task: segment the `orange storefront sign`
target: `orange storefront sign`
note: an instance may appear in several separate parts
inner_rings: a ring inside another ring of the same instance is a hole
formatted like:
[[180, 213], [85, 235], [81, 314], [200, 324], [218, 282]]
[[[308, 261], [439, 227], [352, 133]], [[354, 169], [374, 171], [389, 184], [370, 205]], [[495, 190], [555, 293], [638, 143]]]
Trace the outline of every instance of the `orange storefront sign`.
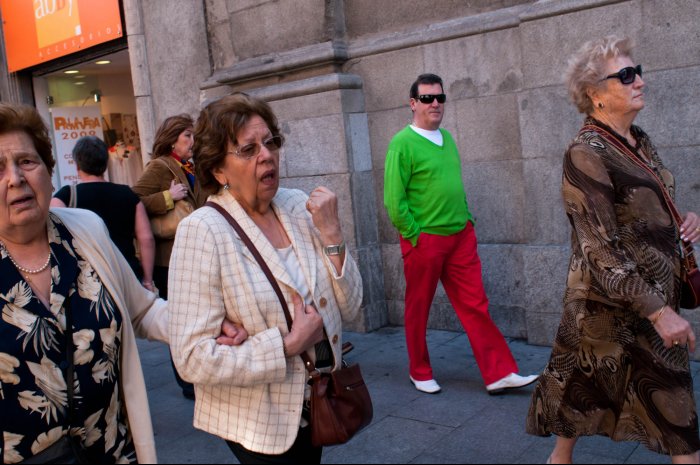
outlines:
[[9, 71], [13, 72], [61, 57], [123, 36], [122, 24], [118, 0], [0, 0], [7, 58]]

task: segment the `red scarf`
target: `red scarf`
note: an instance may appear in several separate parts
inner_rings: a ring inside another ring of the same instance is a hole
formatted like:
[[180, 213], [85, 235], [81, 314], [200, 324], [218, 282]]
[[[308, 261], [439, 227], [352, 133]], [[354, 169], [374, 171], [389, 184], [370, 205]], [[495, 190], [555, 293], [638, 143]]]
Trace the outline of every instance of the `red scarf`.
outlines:
[[194, 188], [195, 175], [194, 166], [191, 161], [183, 162], [181, 158], [173, 151], [170, 155], [179, 162], [182, 168], [185, 173], [191, 188]]

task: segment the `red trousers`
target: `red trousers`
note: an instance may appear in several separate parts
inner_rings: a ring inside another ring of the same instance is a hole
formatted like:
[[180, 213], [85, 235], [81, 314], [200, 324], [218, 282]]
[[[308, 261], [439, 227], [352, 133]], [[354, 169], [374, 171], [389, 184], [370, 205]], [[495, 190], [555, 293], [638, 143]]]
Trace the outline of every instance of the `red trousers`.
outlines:
[[426, 338], [427, 325], [430, 308], [440, 279], [449, 299], [470, 341], [476, 361], [486, 385], [490, 384], [518, 371], [517, 365], [503, 336], [492, 320], [488, 311], [488, 300], [483, 287], [481, 264], [477, 251], [477, 242], [473, 226], [470, 221], [464, 230], [451, 236], [443, 236], [421, 233], [416, 246], [401, 237], [401, 245], [406, 283], [405, 306], [405, 329], [411, 376], [418, 382], [433, 379]]

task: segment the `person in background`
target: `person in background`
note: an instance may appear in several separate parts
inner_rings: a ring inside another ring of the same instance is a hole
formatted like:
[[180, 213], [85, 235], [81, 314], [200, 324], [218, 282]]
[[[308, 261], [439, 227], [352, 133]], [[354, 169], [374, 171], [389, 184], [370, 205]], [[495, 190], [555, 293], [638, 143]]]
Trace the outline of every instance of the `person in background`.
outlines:
[[[171, 346], [174, 360], [183, 377], [195, 384], [197, 402], [194, 414], [194, 426], [224, 439], [241, 463], [320, 463], [322, 450], [311, 444], [308, 409], [308, 375], [300, 354], [306, 351], [318, 367], [329, 370], [339, 368], [342, 361], [342, 321], [357, 317], [363, 296], [360, 273], [345, 245], [335, 193], [320, 186], [307, 195], [301, 191], [280, 188], [279, 156], [283, 140], [274, 112], [265, 102], [242, 94], [234, 94], [213, 102], [202, 111], [197, 122], [194, 153], [198, 176], [204, 188], [216, 190], [208, 200], [220, 206], [240, 224], [272, 271], [294, 320], [289, 331], [282, 306], [265, 274], [225, 217], [213, 208], [204, 206], [183, 220], [178, 229], [171, 262]], [[238, 347], [215, 346], [216, 329], [226, 317], [244, 327], [251, 336]]]
[[695, 351], [695, 335], [688, 321], [679, 314], [681, 270], [680, 241], [690, 244], [700, 241], [700, 217], [689, 211], [678, 229], [664, 196], [674, 197], [674, 177], [663, 163], [648, 135], [632, 122], [645, 105], [642, 67], [633, 61], [631, 40], [611, 36], [586, 43], [570, 60], [566, 80], [570, 97], [587, 119], [564, 156], [562, 190], [566, 212], [572, 228], [571, 251], [563, 313], [549, 362], [532, 397], [527, 423], [527, 433], [543, 436], [557, 435], [556, 445], [547, 463], [572, 463], [574, 446], [580, 436], [603, 435], [615, 441], [638, 441], [654, 452], [671, 455], [673, 463], [698, 463], [700, 445], [698, 422], [688, 350]]
[[[164, 215], [175, 208], [175, 202], [181, 201], [188, 202], [193, 210], [201, 206], [206, 198], [194, 174], [194, 167], [191, 160], [194, 141], [193, 132], [194, 121], [190, 115], [182, 114], [166, 118], [156, 132], [151, 160], [142, 175], [133, 187], [133, 191], [140, 197], [150, 217]], [[161, 297], [168, 299], [168, 271], [174, 241], [174, 237], [156, 237], [156, 251], [154, 273], [154, 281]], [[184, 396], [191, 399], [194, 397], [194, 387], [189, 383], [184, 382], [173, 365], [174, 374]]]
[[[151, 161], [140, 178], [132, 188], [144, 204], [149, 217], [164, 215], [175, 207], [175, 202], [182, 201], [190, 203], [193, 210], [199, 207], [204, 203], [206, 196], [202, 191], [194, 174], [194, 167], [191, 161], [193, 143], [193, 120], [187, 113], [166, 118], [156, 132]], [[154, 280], [161, 297], [168, 299], [168, 270], [174, 237], [161, 238], [156, 237], [156, 248], [154, 274]]]
[[[94, 136], [86, 136], [78, 140], [72, 152], [73, 159], [77, 167], [80, 182], [74, 189], [66, 185], [56, 193], [51, 201], [51, 207], [67, 207], [68, 205], [93, 211], [101, 217], [105, 223], [112, 239], [144, 286], [151, 291], [155, 289], [153, 282], [153, 273], [155, 250], [155, 243], [146, 210], [139, 198], [128, 186], [107, 182], [104, 177], [109, 158], [107, 146], [102, 140]], [[134, 238], [138, 244], [139, 257], [136, 256]]]
[[462, 182], [460, 157], [455, 143], [449, 132], [440, 128], [443, 119], [446, 99], [441, 78], [433, 74], [423, 74], [411, 85], [410, 104], [414, 121], [394, 136], [389, 145], [385, 162], [385, 180], [384, 201], [390, 219], [399, 232], [406, 282], [405, 307], [405, 326], [409, 363], [409, 378], [418, 391], [434, 394], [442, 390], [434, 378], [429, 356], [426, 335], [429, 313], [438, 282], [442, 281], [445, 290], [468, 336], [488, 393], [497, 394], [509, 389], [519, 388], [534, 382], [538, 376], [519, 376], [517, 365], [503, 336], [490, 317], [488, 310], [488, 300], [483, 287], [481, 264], [477, 251], [477, 241]]

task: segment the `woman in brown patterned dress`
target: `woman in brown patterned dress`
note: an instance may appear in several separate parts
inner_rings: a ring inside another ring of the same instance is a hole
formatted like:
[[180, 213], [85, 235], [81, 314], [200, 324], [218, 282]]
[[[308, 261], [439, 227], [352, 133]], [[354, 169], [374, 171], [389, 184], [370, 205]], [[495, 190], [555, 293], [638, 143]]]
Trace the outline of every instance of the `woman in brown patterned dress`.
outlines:
[[600, 434], [618, 441], [637, 440], [654, 452], [671, 455], [674, 463], [698, 463], [700, 442], [688, 350], [694, 351], [695, 336], [689, 323], [678, 314], [681, 270], [680, 241], [695, 243], [700, 239], [700, 220], [695, 213], [687, 213], [679, 232], [665, 202], [663, 190], [674, 196], [674, 179], [659, 158], [648, 136], [632, 122], [644, 105], [642, 70], [632, 62], [630, 40], [611, 37], [585, 44], [570, 62], [567, 79], [570, 95], [581, 112], [588, 115], [584, 126], [572, 143], [565, 155], [562, 193], [572, 230], [572, 249], [563, 314], [549, 362], [534, 393], [527, 421], [527, 433], [544, 436], [557, 435], [556, 445], [547, 463], [570, 463], [577, 437]]

